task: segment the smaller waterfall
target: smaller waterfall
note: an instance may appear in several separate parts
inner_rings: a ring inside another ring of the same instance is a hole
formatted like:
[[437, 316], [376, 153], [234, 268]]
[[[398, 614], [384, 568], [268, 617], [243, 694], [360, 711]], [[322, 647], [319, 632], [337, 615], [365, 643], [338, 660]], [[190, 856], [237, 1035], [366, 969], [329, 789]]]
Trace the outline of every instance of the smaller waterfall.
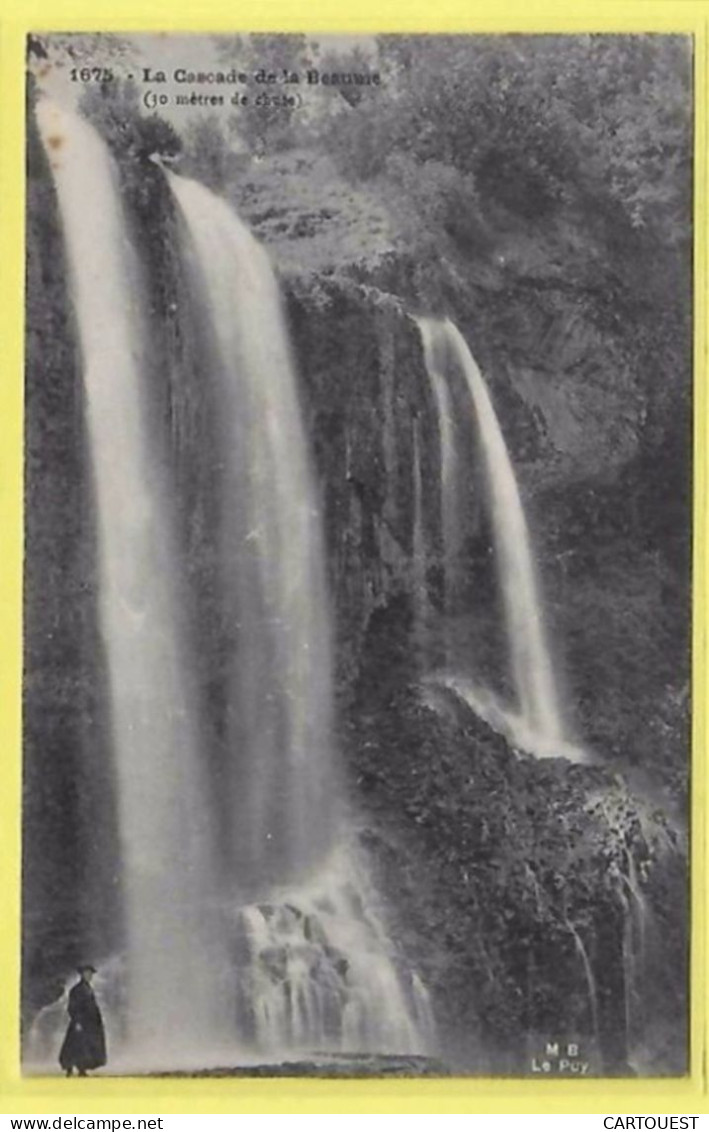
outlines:
[[527, 522], [512, 464], [487, 386], [468, 346], [459, 330], [450, 321], [418, 320], [426, 367], [437, 404], [441, 442], [442, 507], [446, 572], [452, 570], [454, 531], [460, 527], [456, 485], [461, 473], [462, 461], [458, 460], [449, 381], [457, 375], [474, 417], [486, 474], [486, 493], [491, 520], [499, 585], [505, 613], [507, 643], [519, 710], [515, 714], [500, 706], [490, 692], [478, 688], [468, 679], [448, 674], [441, 680], [497, 729], [507, 733], [515, 744], [540, 757], [562, 756], [577, 762], [586, 761], [586, 754], [567, 739], [561, 713]]
[[[244, 1050], [274, 1059], [298, 1051], [418, 1055], [433, 1040], [430, 1006], [423, 984], [407, 970], [385, 932], [376, 896], [342, 826], [347, 808], [339, 753], [332, 735], [332, 660], [323, 539], [307, 440], [278, 284], [267, 254], [227, 203], [194, 181], [168, 174], [180, 224], [179, 264], [191, 289], [183, 333], [190, 334], [191, 316], [206, 330], [198, 374], [216, 409], [215, 439], [203, 446], [215, 472], [214, 542], [220, 559], [214, 587], [224, 638], [209, 672], [223, 694], [222, 734], [214, 752], [189, 637], [188, 611], [201, 597], [182, 560], [170, 461], [152, 410], [148, 319], [110, 151], [91, 125], [42, 102], [37, 116], [59, 199], [81, 347], [91, 461], [96, 490], [100, 620], [110, 679], [125, 947], [104, 964], [97, 990], [107, 1012], [112, 1070], [210, 1068], [243, 1062]], [[28, 1059], [40, 1063], [66, 1023], [64, 998], [36, 1018]]]

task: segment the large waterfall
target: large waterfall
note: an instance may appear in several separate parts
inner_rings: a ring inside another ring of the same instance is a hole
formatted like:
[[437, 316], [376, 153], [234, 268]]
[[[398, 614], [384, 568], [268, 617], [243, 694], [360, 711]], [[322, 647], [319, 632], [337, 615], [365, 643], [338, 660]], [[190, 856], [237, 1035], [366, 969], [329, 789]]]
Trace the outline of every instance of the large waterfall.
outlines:
[[146, 327], [142, 324], [140, 292], [111, 159], [95, 131], [77, 117], [46, 101], [38, 105], [38, 120], [53, 173], [63, 225], [81, 347], [88, 434], [97, 505], [100, 582], [100, 619], [109, 672], [125, 916], [131, 1040], [135, 1047], [170, 1049], [187, 1032], [198, 1042], [223, 1036], [225, 998], [219, 982], [226, 958], [219, 928], [212, 824], [195, 724], [195, 692], [185, 651], [182, 590], [170, 513], [170, 495], [153, 441], [146, 406], [145, 371]]
[[502, 708], [490, 691], [476, 687], [466, 675], [448, 673], [441, 679], [493, 725], [508, 731], [517, 743], [538, 756], [562, 755], [574, 761], [584, 761], [584, 753], [567, 739], [563, 723], [529, 531], [512, 463], [486, 383], [464, 338], [450, 320], [419, 319], [425, 363], [437, 405], [441, 443], [442, 512], [444, 572], [447, 578], [453, 575], [458, 549], [453, 540], [459, 527], [459, 478], [466, 464], [458, 458], [449, 381], [458, 379], [475, 422], [485, 473], [487, 505], [490, 516], [498, 581], [505, 615], [507, 644], [518, 705], [516, 714]]
[[143, 324], [141, 286], [110, 155], [92, 127], [44, 101], [37, 113], [58, 196], [79, 331], [98, 519], [100, 624], [110, 677], [125, 943], [117, 977], [125, 980], [125, 1047], [115, 1063], [169, 1066], [235, 1064], [245, 1056], [288, 1057], [297, 1051], [425, 1053], [434, 1027], [424, 986], [396, 955], [360, 851], [353, 847], [332, 730], [330, 632], [319, 509], [275, 276], [267, 256], [227, 204], [196, 182], [168, 174], [181, 225], [180, 265], [188, 281], [191, 305], [204, 311], [212, 342], [199, 371], [221, 420], [215, 541], [219, 551], [218, 597], [231, 644], [219, 675], [227, 690], [226, 730], [219, 740], [228, 757], [216, 778], [203, 700], [188, 642], [193, 583], [179, 553], [177, 506], [168, 457], [151, 420], [146, 343], [150, 328]]

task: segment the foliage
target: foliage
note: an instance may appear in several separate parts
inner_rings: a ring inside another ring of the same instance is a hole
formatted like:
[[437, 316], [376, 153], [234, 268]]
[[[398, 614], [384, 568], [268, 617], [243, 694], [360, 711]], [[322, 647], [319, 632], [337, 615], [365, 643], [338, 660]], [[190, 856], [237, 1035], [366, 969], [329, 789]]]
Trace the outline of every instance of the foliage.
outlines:
[[[321, 73], [366, 74], [372, 71], [372, 56], [358, 44], [347, 50], [326, 50], [317, 56], [317, 67]], [[333, 88], [348, 106], [355, 107], [373, 97], [376, 90], [375, 86], [364, 84], [359, 86], [341, 85]], [[320, 89], [325, 98], [325, 104], [320, 106], [320, 112], [327, 114], [329, 105], [337, 109], [337, 100], [332, 97], [332, 88], [321, 88]]]

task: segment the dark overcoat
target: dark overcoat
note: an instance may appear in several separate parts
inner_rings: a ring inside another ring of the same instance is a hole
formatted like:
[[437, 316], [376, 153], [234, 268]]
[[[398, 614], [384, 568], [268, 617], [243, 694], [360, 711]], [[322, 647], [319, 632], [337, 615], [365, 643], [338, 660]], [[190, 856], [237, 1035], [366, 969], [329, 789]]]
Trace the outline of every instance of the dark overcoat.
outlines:
[[83, 979], [69, 991], [68, 1010], [70, 1021], [59, 1055], [59, 1063], [64, 1070], [75, 1068], [79, 1070], [94, 1069], [106, 1064], [106, 1044], [102, 1017], [92, 987]]

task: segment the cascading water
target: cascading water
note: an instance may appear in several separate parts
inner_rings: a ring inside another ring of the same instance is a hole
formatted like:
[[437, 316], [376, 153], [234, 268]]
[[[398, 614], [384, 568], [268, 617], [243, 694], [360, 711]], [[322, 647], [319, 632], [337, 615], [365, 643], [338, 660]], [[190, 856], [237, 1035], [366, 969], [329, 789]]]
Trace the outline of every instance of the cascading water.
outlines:
[[228, 423], [223, 457], [225, 488], [221, 521], [227, 609], [238, 624], [239, 641], [231, 675], [233, 771], [231, 800], [234, 841], [230, 865], [239, 889], [255, 899], [236, 909], [236, 936], [246, 954], [239, 985], [242, 1013], [250, 1019], [256, 1045], [265, 1050], [301, 1048], [423, 1052], [426, 1038], [415, 1019], [425, 1013], [424, 990], [413, 978], [405, 991], [390, 955], [391, 948], [375, 914], [362, 863], [335, 847], [335, 828], [342, 820], [342, 790], [331, 731], [331, 666], [323, 540], [277, 281], [267, 254], [228, 205], [196, 182], [170, 174], [169, 181], [184, 222], [184, 260], [190, 264], [195, 298], [203, 297], [214, 333], [219, 404]]
[[587, 988], [589, 1013], [592, 1032], [596, 1048], [600, 1050], [600, 1038], [597, 983], [586, 947], [577, 929], [571, 922], [567, 920], [566, 926], [574, 941], [575, 946], [580, 959]]
[[[187, 609], [193, 601], [177, 551], [175, 504], [165, 470], [170, 463], [151, 431], [140, 294], [111, 158], [93, 128], [45, 101], [37, 113], [58, 194], [82, 350], [91, 456], [99, 520], [101, 627], [109, 669], [127, 943], [111, 994], [126, 1017], [126, 1049], [111, 1064], [206, 1068], [244, 1061], [245, 1049], [272, 1058], [310, 1052], [424, 1053], [431, 1046], [433, 1025], [427, 994], [418, 976], [400, 971], [361, 857], [347, 831], [344, 792], [333, 742], [330, 637], [323, 542], [289, 346], [275, 276], [265, 253], [226, 203], [195, 182], [167, 174], [182, 222], [181, 266], [186, 270], [194, 306], [203, 310], [212, 342], [200, 374], [219, 408], [217, 584], [229, 645], [219, 661], [227, 702], [217, 781], [214, 761], [202, 747], [209, 742], [187, 634]], [[43, 1012], [38, 1031], [56, 1024], [54, 1005]]]
[[98, 513], [100, 624], [108, 664], [118, 800], [127, 961], [129, 1039], [134, 1049], [157, 1047], [178, 1051], [186, 1034], [195, 1042], [223, 1036], [229, 1002], [219, 978], [226, 965], [218, 923], [211, 824], [194, 721], [194, 693], [183, 638], [180, 585], [170, 527], [169, 499], [152, 438], [146, 407], [143, 330], [140, 318], [140, 297], [111, 159], [95, 131], [77, 117], [44, 100], [37, 107], [38, 122], [53, 173], [63, 225], [81, 347], [89, 442]]
[[[564, 731], [550, 651], [547, 642], [542, 608], [528, 528], [512, 464], [486, 384], [464, 338], [450, 320], [421, 319], [419, 324], [426, 367], [436, 400], [441, 435], [444, 555], [447, 572], [455, 553], [447, 535], [457, 514], [455, 478], [451, 472], [455, 450], [449, 390], [444, 376], [454, 366], [460, 374], [475, 417], [486, 474], [487, 496], [492, 526], [498, 577], [505, 614], [507, 639], [519, 710], [517, 715], [497, 709], [492, 714], [502, 715], [511, 740], [540, 757], [561, 755], [573, 761], [585, 761], [585, 753], [568, 741]], [[492, 694], [475, 688], [469, 680], [448, 674], [440, 680], [461, 697], [479, 714], [486, 714]]]

